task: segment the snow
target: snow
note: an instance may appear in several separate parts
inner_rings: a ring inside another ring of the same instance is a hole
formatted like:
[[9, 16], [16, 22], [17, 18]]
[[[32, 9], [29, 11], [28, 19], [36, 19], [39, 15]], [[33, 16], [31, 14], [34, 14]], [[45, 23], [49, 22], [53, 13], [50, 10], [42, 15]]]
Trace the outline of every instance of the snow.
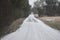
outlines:
[[5, 36], [6, 37], [1, 38], [1, 40], [60, 40], [60, 32], [57, 30], [53, 29], [40, 20], [39, 20], [36, 18], [35, 18], [33, 13], [29, 15], [23, 22], [23, 23], [19, 29], [12, 33]]

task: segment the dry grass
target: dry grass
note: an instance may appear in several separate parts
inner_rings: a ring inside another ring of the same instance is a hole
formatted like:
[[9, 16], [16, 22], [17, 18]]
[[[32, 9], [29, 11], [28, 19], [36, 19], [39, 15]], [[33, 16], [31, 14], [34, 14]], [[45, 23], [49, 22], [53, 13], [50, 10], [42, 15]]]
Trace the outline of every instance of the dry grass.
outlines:
[[24, 19], [23, 18], [19, 18], [21, 19], [18, 19], [13, 22], [12, 23], [10, 26], [4, 28], [4, 30], [0, 32], [0, 37], [3, 37], [5, 35], [15, 31], [19, 28], [22, 23]]
[[60, 30], [60, 17], [41, 17], [40, 19], [53, 28]]

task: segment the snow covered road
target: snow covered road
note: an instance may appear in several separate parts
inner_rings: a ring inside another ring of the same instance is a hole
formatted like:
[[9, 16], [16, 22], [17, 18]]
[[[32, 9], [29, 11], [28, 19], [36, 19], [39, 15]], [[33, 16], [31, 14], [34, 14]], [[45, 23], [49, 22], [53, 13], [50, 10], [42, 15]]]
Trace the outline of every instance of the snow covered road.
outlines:
[[20, 28], [14, 32], [5, 36], [6, 37], [1, 38], [1, 40], [60, 40], [60, 32], [57, 30], [53, 29], [47, 25], [45, 24], [40, 20], [36, 19], [33, 15], [32, 13], [31, 15], [28, 15], [30, 16], [26, 18]]

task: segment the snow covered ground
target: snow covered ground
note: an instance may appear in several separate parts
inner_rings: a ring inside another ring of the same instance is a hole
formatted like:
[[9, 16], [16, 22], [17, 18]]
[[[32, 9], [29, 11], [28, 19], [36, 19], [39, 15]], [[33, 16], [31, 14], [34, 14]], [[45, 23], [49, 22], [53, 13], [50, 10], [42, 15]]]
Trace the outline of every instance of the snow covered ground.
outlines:
[[60, 32], [57, 30], [53, 29], [47, 25], [46, 24], [45, 25], [43, 21], [42, 23], [42, 21], [35, 18], [33, 14], [30, 14], [23, 22], [23, 23], [19, 29], [12, 33], [5, 36], [6, 37], [1, 38], [1, 40], [60, 40]]

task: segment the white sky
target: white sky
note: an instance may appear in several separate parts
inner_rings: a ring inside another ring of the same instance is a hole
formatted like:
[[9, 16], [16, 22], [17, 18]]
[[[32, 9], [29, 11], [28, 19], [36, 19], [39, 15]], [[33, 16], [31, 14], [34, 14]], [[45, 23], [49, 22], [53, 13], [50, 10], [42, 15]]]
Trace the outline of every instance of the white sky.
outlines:
[[38, 0], [29, 0], [29, 4], [30, 4], [32, 8], [34, 6], [34, 2]]

